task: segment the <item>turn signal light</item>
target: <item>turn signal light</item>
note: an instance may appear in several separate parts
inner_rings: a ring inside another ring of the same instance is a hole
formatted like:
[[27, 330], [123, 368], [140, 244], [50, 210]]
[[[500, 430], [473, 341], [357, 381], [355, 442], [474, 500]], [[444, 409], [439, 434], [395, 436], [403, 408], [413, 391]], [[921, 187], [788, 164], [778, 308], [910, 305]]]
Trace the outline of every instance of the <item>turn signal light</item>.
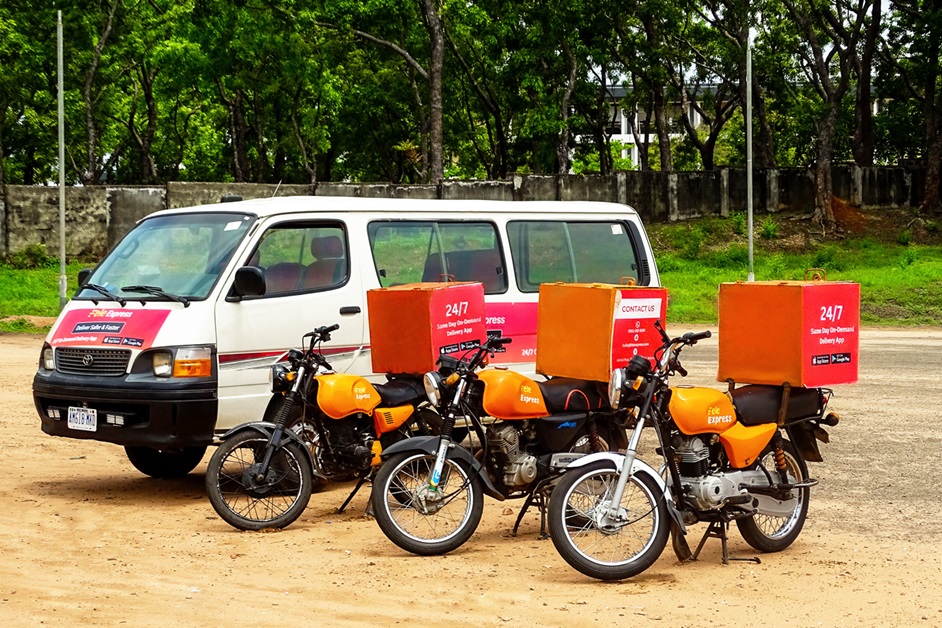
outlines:
[[207, 347], [180, 348], [174, 361], [173, 376], [182, 378], [197, 377], [207, 377], [212, 375], [211, 350]]

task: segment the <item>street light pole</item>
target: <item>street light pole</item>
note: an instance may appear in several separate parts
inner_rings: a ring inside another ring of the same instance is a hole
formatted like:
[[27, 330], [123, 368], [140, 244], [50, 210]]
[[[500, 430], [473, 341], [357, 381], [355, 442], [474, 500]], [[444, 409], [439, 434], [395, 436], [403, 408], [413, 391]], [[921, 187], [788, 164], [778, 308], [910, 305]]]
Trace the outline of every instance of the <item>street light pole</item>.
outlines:
[[64, 136], [63, 53], [63, 36], [62, 13], [60, 9], [57, 16], [57, 52], [58, 74], [58, 131], [59, 153], [59, 220], [60, 254], [59, 301], [60, 311], [66, 306], [66, 289], [67, 285], [65, 255], [65, 205]]
[[747, 34], [746, 59], [746, 109], [745, 122], [746, 144], [747, 205], [748, 257], [748, 270], [747, 281], [752, 283], [755, 279], [753, 257], [754, 250], [753, 245], [753, 158], [752, 135], [752, 61], [751, 57], [752, 41], [752, 31], [750, 24]]

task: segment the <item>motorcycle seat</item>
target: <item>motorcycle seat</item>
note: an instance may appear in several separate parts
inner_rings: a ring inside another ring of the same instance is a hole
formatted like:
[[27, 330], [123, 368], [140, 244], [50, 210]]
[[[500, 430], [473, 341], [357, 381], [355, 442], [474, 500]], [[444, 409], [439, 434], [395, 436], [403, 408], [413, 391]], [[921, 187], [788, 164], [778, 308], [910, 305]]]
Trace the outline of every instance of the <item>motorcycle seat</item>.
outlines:
[[607, 407], [606, 395], [601, 394], [600, 389], [603, 385], [602, 383], [570, 378], [555, 378], [542, 382], [537, 382], [542, 393], [547, 410], [551, 414], [582, 411], [597, 410]]
[[[781, 406], [783, 387], [771, 385], [745, 385], [730, 392], [739, 422], [747, 426], [751, 426], [777, 422]], [[798, 387], [793, 387], [790, 391], [785, 420], [787, 421], [819, 415], [823, 409], [822, 404], [822, 397], [818, 389]]]
[[416, 379], [394, 379], [382, 384], [374, 384], [375, 389], [379, 394], [381, 398], [383, 407], [394, 407], [412, 403], [425, 398], [426, 394], [422, 382]]

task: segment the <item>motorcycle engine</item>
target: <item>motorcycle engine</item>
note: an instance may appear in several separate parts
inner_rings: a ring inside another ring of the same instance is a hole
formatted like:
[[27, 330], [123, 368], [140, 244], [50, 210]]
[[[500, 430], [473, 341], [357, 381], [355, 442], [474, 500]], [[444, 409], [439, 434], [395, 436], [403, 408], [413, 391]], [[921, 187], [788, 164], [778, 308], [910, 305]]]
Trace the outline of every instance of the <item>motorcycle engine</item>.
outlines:
[[720, 472], [710, 472], [710, 447], [699, 437], [683, 437], [675, 445], [675, 453], [679, 458], [679, 467], [682, 483], [688, 490], [687, 494], [693, 498], [699, 508], [705, 510], [721, 508], [728, 498], [747, 494], [739, 488], [743, 480], [741, 472], [726, 473]]
[[506, 462], [503, 466], [503, 477], [505, 485], [512, 487], [519, 487], [529, 485], [537, 476], [537, 458], [520, 450], [520, 433], [516, 427], [509, 425], [503, 425], [491, 430], [490, 444], [506, 456]]

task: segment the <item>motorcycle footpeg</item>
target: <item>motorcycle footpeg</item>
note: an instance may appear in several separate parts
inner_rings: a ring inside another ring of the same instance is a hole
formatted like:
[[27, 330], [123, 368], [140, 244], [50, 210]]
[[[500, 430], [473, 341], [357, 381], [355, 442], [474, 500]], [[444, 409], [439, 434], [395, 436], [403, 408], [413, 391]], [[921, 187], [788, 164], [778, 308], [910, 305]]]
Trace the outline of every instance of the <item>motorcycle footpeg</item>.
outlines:
[[728, 497], [723, 500], [724, 505], [739, 505], [751, 503], [753, 501], [753, 497], [749, 495], [739, 495]]

